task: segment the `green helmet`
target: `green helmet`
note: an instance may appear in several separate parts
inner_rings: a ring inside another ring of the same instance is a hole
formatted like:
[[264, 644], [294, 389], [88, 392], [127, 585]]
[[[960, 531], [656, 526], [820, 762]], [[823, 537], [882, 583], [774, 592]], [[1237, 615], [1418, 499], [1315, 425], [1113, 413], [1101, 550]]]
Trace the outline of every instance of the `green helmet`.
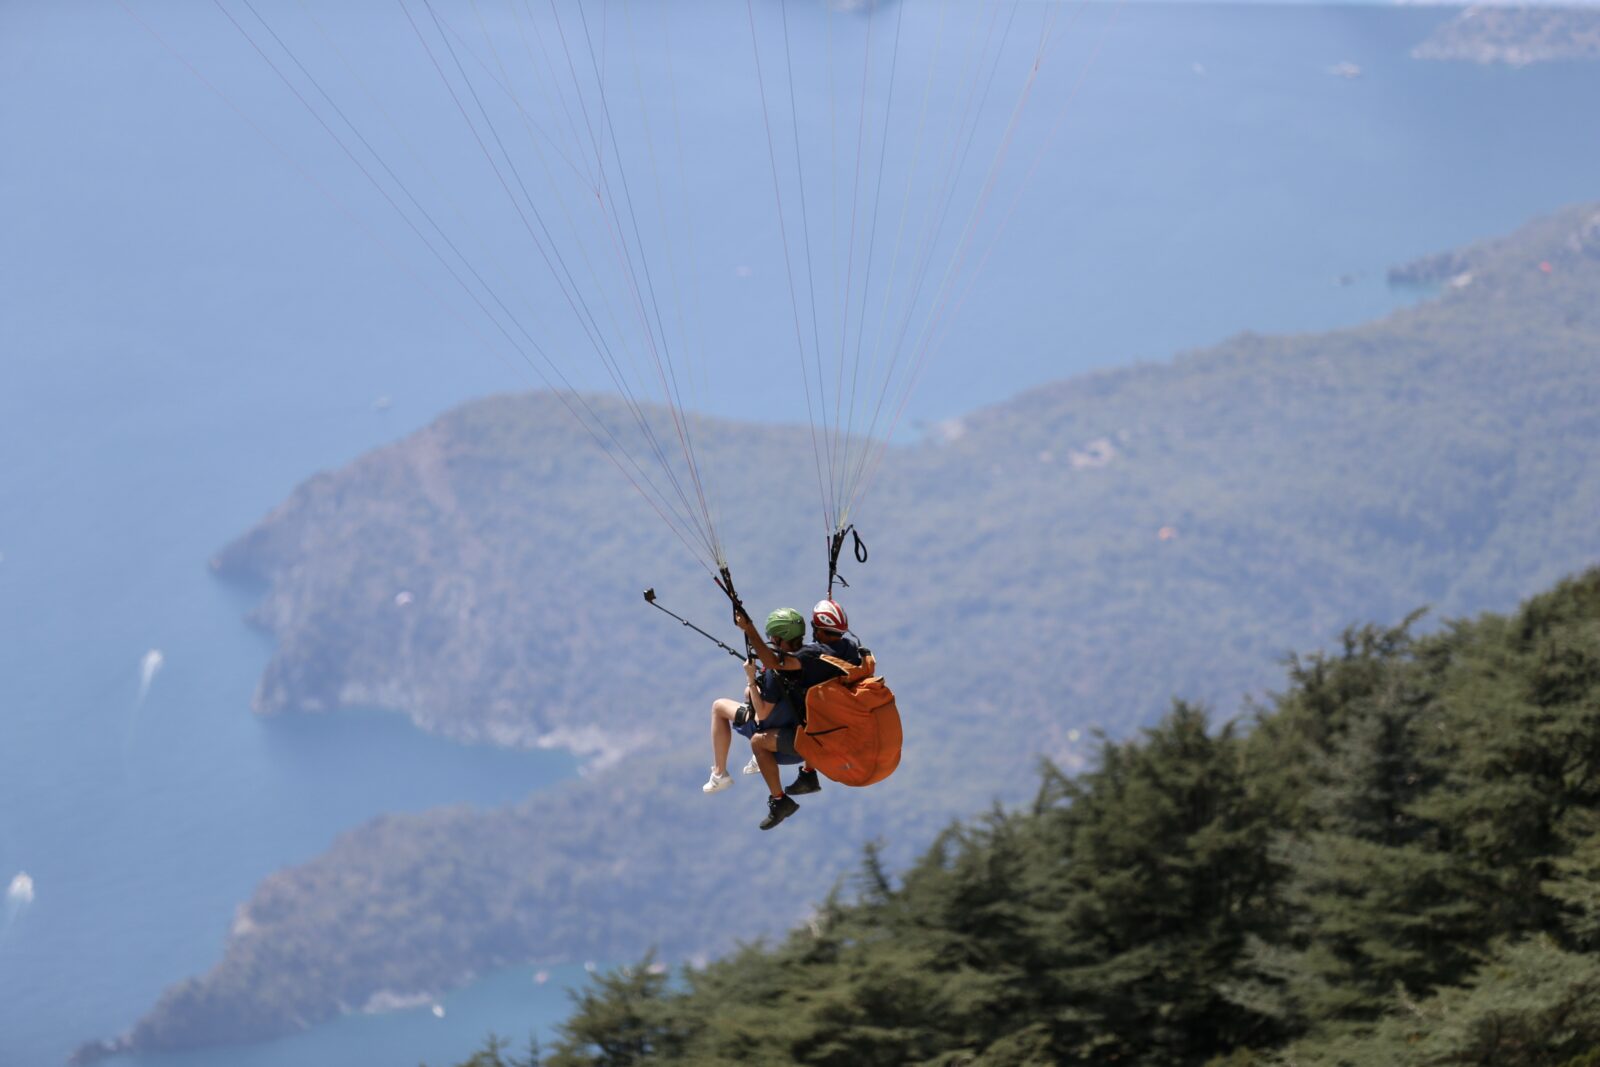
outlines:
[[801, 614], [793, 608], [781, 608], [772, 612], [768, 617], [765, 624], [765, 632], [770, 637], [785, 640], [792, 640], [802, 637], [805, 632], [805, 621]]

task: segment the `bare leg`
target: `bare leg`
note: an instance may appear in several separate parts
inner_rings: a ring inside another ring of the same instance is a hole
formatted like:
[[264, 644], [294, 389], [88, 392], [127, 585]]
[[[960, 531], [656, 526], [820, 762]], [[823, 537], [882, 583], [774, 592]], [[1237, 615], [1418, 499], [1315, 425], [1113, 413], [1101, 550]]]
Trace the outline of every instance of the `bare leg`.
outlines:
[[746, 689], [746, 698], [751, 706], [755, 720], [759, 723], [764, 722], [776, 705], [768, 702], [762, 698], [759, 692], [752, 687]]
[[776, 758], [776, 736], [770, 733], [759, 733], [752, 740], [752, 747], [763, 779], [773, 797], [782, 796], [784, 791], [781, 784], [779, 768]]
[[726, 764], [732, 736], [731, 721], [739, 706], [738, 702], [728, 698], [723, 698], [715, 701], [712, 706], [711, 725], [711, 737], [714, 759], [714, 768], [718, 774], [726, 774]]

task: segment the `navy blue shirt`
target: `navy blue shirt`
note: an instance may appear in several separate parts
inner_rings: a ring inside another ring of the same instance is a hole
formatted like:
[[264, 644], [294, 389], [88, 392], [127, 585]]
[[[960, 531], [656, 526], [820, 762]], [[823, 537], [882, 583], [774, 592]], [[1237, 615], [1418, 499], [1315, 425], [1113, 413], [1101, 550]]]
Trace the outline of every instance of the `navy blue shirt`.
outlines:
[[[776, 671], [767, 669], [760, 672], [755, 681], [755, 688], [762, 699], [774, 706], [767, 719], [759, 725], [752, 719], [734, 730], [742, 736], [751, 738], [763, 730], [793, 727], [798, 723], [793, 704], [784, 702], [789, 692], [784, 680]], [[779, 764], [791, 765], [801, 762], [800, 757], [778, 752], [776, 756]]]
[[793, 654], [801, 663], [798, 669], [781, 672], [781, 681], [796, 712], [803, 718], [807, 691], [813, 686], [832, 678], [841, 677], [844, 672], [823, 660], [822, 656], [831, 656], [858, 666], [862, 661], [862, 648], [853, 636], [846, 634], [834, 641], [825, 643], [814, 641], [804, 645]]
[[776, 704], [787, 694], [777, 671], [770, 669], [763, 669], [756, 679], [756, 689], [761, 698], [770, 704]]

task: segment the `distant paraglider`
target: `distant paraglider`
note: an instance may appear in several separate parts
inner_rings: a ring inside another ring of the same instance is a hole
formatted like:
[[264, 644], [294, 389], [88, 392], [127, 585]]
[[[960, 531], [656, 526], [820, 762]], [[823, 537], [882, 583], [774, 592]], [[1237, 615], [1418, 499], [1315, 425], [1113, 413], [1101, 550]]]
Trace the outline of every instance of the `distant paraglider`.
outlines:
[[164, 664], [164, 653], [158, 649], [151, 649], [141, 657], [140, 666], [140, 678], [138, 694], [138, 700], [142, 704], [147, 697], [156, 676]]

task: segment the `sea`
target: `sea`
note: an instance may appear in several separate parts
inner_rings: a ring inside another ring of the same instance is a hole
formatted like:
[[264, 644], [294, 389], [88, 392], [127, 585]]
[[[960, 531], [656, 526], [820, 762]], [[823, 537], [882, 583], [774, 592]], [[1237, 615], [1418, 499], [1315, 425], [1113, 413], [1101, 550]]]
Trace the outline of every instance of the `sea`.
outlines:
[[[216, 963], [236, 907], [274, 870], [314, 858], [337, 836], [382, 813], [507, 804], [581, 773], [568, 754], [453, 744], [380, 710], [262, 719], [249, 707], [271, 640], [246, 620], [257, 592], [217, 581], [207, 562], [307, 478], [406, 435], [467, 399], [542, 384], [473, 309], [263, 59], [332, 61], [334, 40], [355, 55], [354, 71], [322, 83], [336, 99], [389, 101], [442, 189], [461, 183], [475, 162], [453, 103], [424, 78], [410, 16], [490, 70], [485, 43], [539, 25], [541, 4], [460, 0], [348, 3], [6, 0], [0, 10], [0, 856], [0, 1066], [58, 1067], [79, 1042], [124, 1033], [167, 987]], [[807, 1], [615, 3], [567, 4], [566, 46], [606, 63], [624, 149], [642, 159], [621, 88], [634, 85], [641, 115], [670, 95], [681, 121], [658, 126], [660, 169], [636, 199], [686, 205], [660, 215], [703, 347], [698, 409], [739, 418], [805, 419], [793, 352], [814, 326], [788, 290], [868, 268], [886, 285], [890, 217], [934, 203], [925, 193], [877, 193], [869, 122], [888, 85], [939, 119], [985, 83], [947, 43], [1015, 29], [977, 114], [984, 137], [1006, 129], [1033, 56], [1043, 61], [969, 264], [982, 264], [916, 382], [898, 440], [1048, 380], [1172, 355], [1244, 332], [1312, 331], [1367, 320], [1420, 297], [1385, 283], [1389, 266], [1506, 231], [1539, 214], [1600, 195], [1599, 63], [1502, 67], [1413, 61], [1408, 51], [1453, 12], [1433, 7], [1115, 3], [1068, 6], [914, 2], [836, 9]], [[456, 991], [425, 991], [404, 1009], [348, 1017], [269, 1044], [112, 1059], [114, 1067], [406, 1067], [463, 1060], [489, 1032], [549, 1040], [592, 960], [501, 971]], [[483, 195], [446, 209], [485, 232], [480, 261], [532, 258], [514, 224], [477, 215]], [[548, 285], [527, 314], [558, 352], [582, 352], [580, 333]], [[871, 204], [885, 219], [882, 250], [844, 249], [842, 218]], [[555, 167], [593, 174], [576, 137], [556, 139]], [[811, 163], [810, 229], [800, 229], [795, 158]], [[577, 97], [550, 97], [551, 127], [578, 132]], [[824, 310], [816, 331], [850, 337], [863, 320]], [[903, 159], [916, 111], [885, 125]], [[754, 58], [764, 63], [765, 120], [751, 95]], [[907, 69], [887, 82], [892, 33]], [[504, 289], [532, 291], [514, 263]], [[979, 139], [977, 173], [1000, 153]], [[789, 100], [832, 102], [801, 116]], [[592, 366], [574, 384], [607, 387]], [[291, 47], [274, 53], [269, 24]]]

